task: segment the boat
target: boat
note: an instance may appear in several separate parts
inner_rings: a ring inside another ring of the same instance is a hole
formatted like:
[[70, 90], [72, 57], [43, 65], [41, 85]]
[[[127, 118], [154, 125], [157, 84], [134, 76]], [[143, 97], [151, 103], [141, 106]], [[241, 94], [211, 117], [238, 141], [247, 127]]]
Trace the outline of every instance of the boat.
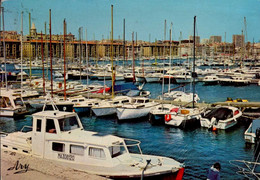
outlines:
[[98, 105], [98, 101], [100, 100], [96, 99], [86, 99], [85, 97], [84, 101], [80, 101], [80, 99], [78, 102], [74, 103], [73, 107], [73, 111], [74, 111], [79, 114], [85, 113], [83, 114], [89, 114], [91, 111], [92, 106], [97, 105]]
[[127, 120], [141, 118], [147, 116], [149, 116], [148, 115], [152, 108], [159, 104], [155, 102], [150, 102], [148, 98], [142, 97], [134, 97], [130, 103], [129, 104], [125, 104], [121, 107], [118, 107], [116, 110], [118, 120]]
[[102, 116], [106, 116], [116, 114], [116, 108], [121, 107], [123, 104], [128, 103], [131, 101], [131, 98], [127, 96], [118, 96], [111, 100], [105, 100], [101, 101], [93, 106], [92, 106], [91, 110], [94, 112], [95, 116], [99, 116], [98, 117]]
[[194, 96], [194, 101], [197, 103], [200, 99], [198, 95], [199, 94], [194, 93], [194, 94], [193, 93], [189, 93], [181, 91], [171, 91], [163, 94], [163, 99], [162, 96], [159, 96], [159, 99], [170, 100], [176, 101], [179, 102], [189, 102], [193, 101], [193, 96]]
[[220, 129], [224, 129], [224, 130], [232, 127], [236, 125], [238, 120], [242, 115], [242, 113], [238, 108], [230, 106], [221, 106], [207, 111], [201, 116], [200, 121], [201, 126], [204, 127], [214, 130]]
[[156, 83], [160, 82], [160, 81], [163, 76], [163, 74], [161, 73], [150, 73], [146, 75], [145, 78], [146, 82], [149, 83]]
[[260, 132], [260, 118], [257, 119], [254, 119], [251, 123], [247, 129], [244, 134], [244, 138], [246, 142], [246, 143], [250, 143], [252, 144], [256, 143], [256, 138], [255, 140], [256, 136], [258, 130], [258, 135]]
[[215, 85], [219, 83], [219, 78], [215, 75], [207, 75], [209, 76], [205, 76], [202, 81], [204, 82], [204, 85]]
[[232, 85], [237, 86], [245, 86], [250, 84], [250, 80], [249, 79], [242, 76], [233, 76], [231, 82]]
[[16, 117], [28, 113], [27, 109], [26, 111], [26, 106], [20, 93], [14, 93], [12, 89], [8, 89], [2, 88], [0, 90], [0, 116], [3, 117]]
[[135, 81], [135, 77], [134, 77], [133, 73], [124, 73], [124, 78], [125, 82], [134, 82]]
[[161, 104], [159, 105], [158, 105], [150, 111], [149, 118], [149, 122], [152, 124], [165, 124], [164, 118], [166, 114], [167, 114], [176, 110], [177, 106], [170, 104]]
[[[46, 159], [53, 163], [61, 163], [65, 166], [77, 170], [113, 179], [140, 178], [138, 179], [148, 178], [163, 179], [161, 178], [178, 179], [182, 179], [184, 172], [184, 165], [171, 158], [160, 156], [143, 154], [140, 145], [141, 142], [137, 140], [123, 138], [112, 135], [108, 135], [100, 133], [84, 130], [81, 122], [78, 116], [75, 112], [67, 112], [59, 111], [52, 101], [53, 110], [45, 110], [45, 106], [43, 110], [32, 115], [33, 120], [31, 130], [27, 132], [23, 130], [27, 127], [23, 127], [21, 131], [10, 133], [1, 134], [1, 149], [34, 157]], [[137, 148], [138, 152], [133, 152], [133, 147]]]
[[201, 114], [204, 110], [205, 109], [195, 108], [191, 108], [179, 107], [181, 108], [176, 108], [169, 113], [165, 115], [165, 124], [168, 125], [181, 128], [182, 129], [191, 129], [196, 128], [200, 126], [200, 120]]

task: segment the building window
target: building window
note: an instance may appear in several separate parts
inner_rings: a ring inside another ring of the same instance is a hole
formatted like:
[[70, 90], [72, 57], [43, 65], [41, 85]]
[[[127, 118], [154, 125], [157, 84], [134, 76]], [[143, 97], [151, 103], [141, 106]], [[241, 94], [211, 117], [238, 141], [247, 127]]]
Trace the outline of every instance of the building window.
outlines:
[[96, 158], [105, 159], [105, 154], [103, 149], [99, 148], [90, 147], [89, 150], [89, 156]]
[[84, 153], [84, 146], [74, 145], [70, 145], [70, 153], [73, 154], [78, 155], [82, 155], [83, 157]]
[[51, 133], [56, 133], [56, 128], [55, 127], [54, 120], [52, 119], [47, 119], [46, 124], [46, 132]]
[[52, 145], [52, 149], [53, 151], [64, 152], [65, 148], [65, 144], [61, 143], [59, 143], [53, 142]]
[[37, 119], [36, 131], [39, 132], [41, 132], [41, 125], [42, 121], [39, 119]]

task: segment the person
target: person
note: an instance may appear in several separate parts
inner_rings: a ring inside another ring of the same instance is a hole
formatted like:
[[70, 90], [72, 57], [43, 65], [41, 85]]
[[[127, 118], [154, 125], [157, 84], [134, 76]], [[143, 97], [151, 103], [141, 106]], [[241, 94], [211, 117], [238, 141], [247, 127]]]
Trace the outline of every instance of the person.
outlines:
[[220, 180], [220, 173], [221, 167], [220, 163], [216, 162], [208, 171], [207, 180]]

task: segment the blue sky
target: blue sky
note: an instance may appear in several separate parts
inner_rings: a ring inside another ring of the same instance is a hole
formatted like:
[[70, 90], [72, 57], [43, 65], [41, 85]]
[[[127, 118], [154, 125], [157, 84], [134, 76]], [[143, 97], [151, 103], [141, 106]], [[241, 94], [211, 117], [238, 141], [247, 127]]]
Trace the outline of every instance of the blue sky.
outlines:
[[108, 39], [111, 28], [111, 6], [113, 3], [114, 9], [114, 39], [122, 38], [123, 34], [123, 20], [125, 17], [126, 25], [126, 39], [131, 40], [133, 31], [138, 33], [138, 39], [149, 41], [149, 34], [151, 34], [151, 41], [164, 38], [164, 20], [167, 20], [167, 39], [169, 39], [169, 33], [170, 23], [173, 22], [173, 40], [179, 40], [180, 30], [182, 33], [182, 39], [186, 39], [193, 34], [193, 17], [197, 15], [197, 34], [202, 38], [208, 38], [212, 35], [221, 35], [224, 42], [225, 31], [227, 42], [232, 42], [232, 34], [241, 34], [242, 29], [244, 29], [244, 17], [246, 17], [247, 25], [247, 36], [249, 41], [253, 42], [253, 37], [255, 41], [260, 41], [260, 0], [5, 0], [2, 4], [5, 8], [5, 29], [20, 31], [21, 27], [21, 11], [24, 11], [24, 34], [28, 34], [28, 12], [31, 12], [32, 22], [34, 22], [38, 32], [44, 31], [44, 23], [46, 20], [48, 28], [49, 20], [49, 9], [52, 9], [52, 34], [61, 34], [63, 31], [63, 20], [66, 19], [68, 26], [68, 32], [70, 32], [78, 37], [78, 28], [83, 26], [84, 30], [83, 38], [85, 39], [85, 30], [87, 27], [88, 33], [88, 39], [95, 39], [99, 40], [103, 37]]

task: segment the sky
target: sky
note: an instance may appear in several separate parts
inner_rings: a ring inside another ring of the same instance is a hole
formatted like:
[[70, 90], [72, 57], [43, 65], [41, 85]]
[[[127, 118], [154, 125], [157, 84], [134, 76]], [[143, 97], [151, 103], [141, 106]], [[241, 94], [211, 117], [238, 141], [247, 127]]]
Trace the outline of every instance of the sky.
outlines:
[[[81, 26], [84, 30], [83, 39], [86, 39], [86, 28], [87, 30], [87, 40], [94, 40], [108, 39], [111, 29], [111, 5], [113, 5], [113, 35], [114, 39], [122, 39], [123, 35], [123, 19], [125, 19], [126, 25], [126, 40], [132, 40], [132, 32], [137, 32], [137, 39], [147, 41], [164, 40], [164, 21], [166, 20], [167, 24], [166, 29], [166, 39], [169, 39], [169, 30], [172, 22], [172, 40], [180, 40], [180, 32], [182, 32], [182, 39], [188, 39], [190, 35], [193, 35], [193, 20], [196, 15], [196, 33], [201, 39], [208, 38], [213, 35], [222, 36], [222, 41], [225, 41], [225, 31], [226, 33], [226, 42], [232, 42], [232, 34], [242, 34], [242, 29], [247, 35], [247, 40], [251, 42], [260, 42], [260, 0], [6, 0], [2, 1], [2, 5], [5, 10], [4, 18], [5, 26], [5, 30], [21, 31], [21, 12], [24, 11], [23, 20], [24, 24], [23, 28], [24, 34], [29, 34], [29, 12], [31, 13], [32, 21], [37, 28], [37, 32], [44, 31], [44, 25], [45, 21], [49, 30], [49, 9], [51, 9], [52, 34], [63, 34], [63, 20], [66, 19], [68, 32], [70, 32], [78, 38], [78, 30]], [[246, 27], [244, 21], [244, 16], [246, 19]]]

